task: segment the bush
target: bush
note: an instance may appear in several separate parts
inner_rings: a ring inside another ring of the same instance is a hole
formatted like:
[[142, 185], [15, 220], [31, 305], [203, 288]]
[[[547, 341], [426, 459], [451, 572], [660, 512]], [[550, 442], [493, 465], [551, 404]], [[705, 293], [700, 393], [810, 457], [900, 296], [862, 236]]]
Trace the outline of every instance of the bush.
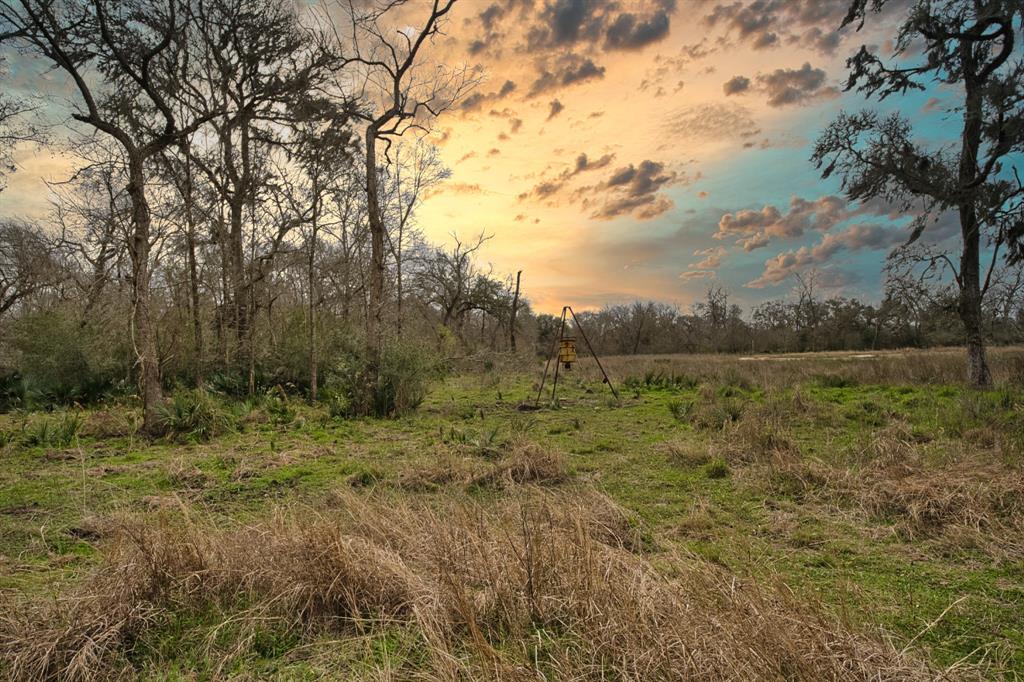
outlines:
[[226, 371], [214, 373], [208, 377], [205, 385], [208, 390], [225, 396], [236, 398], [242, 398], [248, 395], [248, 379], [240, 373]]
[[20, 376], [19, 385], [10, 383], [7, 390], [13, 390], [20, 402], [41, 407], [97, 402], [114, 393], [132, 389], [131, 377], [134, 358], [125, 333], [122, 338], [116, 325], [107, 320], [98, 320], [83, 324], [73, 315], [57, 309], [50, 311], [25, 315], [14, 323], [11, 342]]
[[402, 344], [394, 344], [385, 348], [377, 372], [365, 358], [355, 357], [333, 377], [335, 398], [332, 402], [332, 412], [341, 411], [347, 416], [362, 416], [393, 417], [415, 410], [422, 402], [426, 395], [428, 381], [440, 373], [435, 359], [416, 347]]
[[20, 407], [24, 404], [25, 392], [23, 379], [19, 373], [15, 371], [5, 373], [0, 376], [0, 412], [5, 412]]
[[266, 391], [263, 402], [263, 407], [274, 423], [281, 425], [288, 424], [295, 420], [296, 414], [294, 407], [291, 404], [287, 392], [280, 386], [276, 386]]
[[195, 441], [204, 441], [229, 430], [232, 426], [231, 421], [207, 392], [201, 389], [175, 391], [168, 402], [158, 409], [160, 423], [166, 435], [173, 438]]

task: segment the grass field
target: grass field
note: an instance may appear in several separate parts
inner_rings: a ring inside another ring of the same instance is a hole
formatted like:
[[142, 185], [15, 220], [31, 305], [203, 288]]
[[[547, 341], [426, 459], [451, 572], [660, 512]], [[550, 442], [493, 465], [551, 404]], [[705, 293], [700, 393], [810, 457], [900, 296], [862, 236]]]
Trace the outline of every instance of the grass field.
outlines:
[[346, 420], [276, 394], [244, 405], [216, 404], [216, 418], [202, 429], [151, 443], [135, 435], [135, 410], [127, 404], [46, 414], [0, 414], [0, 673], [15, 679], [95, 679], [130, 676], [158, 679], [767, 679], [1020, 679], [1024, 665], [1024, 349], [993, 351], [994, 392], [961, 388], [962, 356], [956, 349], [925, 352], [754, 357], [609, 357], [607, 367], [622, 396], [618, 404], [586, 361], [560, 379], [558, 405], [529, 411], [540, 372], [492, 367], [439, 380], [417, 412], [394, 420]]

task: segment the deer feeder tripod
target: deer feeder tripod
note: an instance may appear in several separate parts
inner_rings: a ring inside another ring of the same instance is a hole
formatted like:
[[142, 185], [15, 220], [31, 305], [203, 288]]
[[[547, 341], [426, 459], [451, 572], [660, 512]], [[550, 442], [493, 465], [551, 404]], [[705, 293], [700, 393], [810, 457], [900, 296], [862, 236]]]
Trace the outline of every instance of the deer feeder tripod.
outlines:
[[552, 359], [556, 359], [551, 394], [551, 403], [555, 401], [560, 369], [571, 370], [572, 364], [577, 361], [577, 343], [575, 337], [565, 335], [567, 315], [571, 315], [575, 327], [579, 332], [591, 355], [596, 362], [603, 376], [603, 383], [607, 384], [618, 402], [620, 398], [618, 393], [600, 362], [574, 312], [570, 306], [564, 306], [561, 315], [559, 334], [555, 341], [554, 347], [546, 362], [544, 372], [535, 402], [535, 407], [539, 406], [540, 397], [543, 392]]

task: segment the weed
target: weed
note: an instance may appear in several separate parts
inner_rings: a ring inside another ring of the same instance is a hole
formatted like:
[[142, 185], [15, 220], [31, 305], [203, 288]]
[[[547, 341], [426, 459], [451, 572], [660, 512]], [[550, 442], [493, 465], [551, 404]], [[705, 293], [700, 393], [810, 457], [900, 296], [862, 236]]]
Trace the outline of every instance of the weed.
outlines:
[[673, 398], [666, 403], [668, 409], [675, 419], [681, 421], [685, 420], [689, 412], [692, 407], [692, 403]]
[[509, 429], [510, 435], [513, 440], [524, 439], [538, 427], [538, 420], [533, 416], [514, 413], [509, 419]]
[[721, 479], [727, 477], [731, 471], [726, 461], [718, 456], [707, 463], [704, 467], [704, 472], [707, 478], [712, 479]]
[[61, 416], [51, 418], [45, 417], [37, 419], [26, 425], [23, 437], [24, 444], [28, 446], [67, 447], [77, 442], [78, 434], [84, 422], [81, 416], [76, 413], [65, 413]]

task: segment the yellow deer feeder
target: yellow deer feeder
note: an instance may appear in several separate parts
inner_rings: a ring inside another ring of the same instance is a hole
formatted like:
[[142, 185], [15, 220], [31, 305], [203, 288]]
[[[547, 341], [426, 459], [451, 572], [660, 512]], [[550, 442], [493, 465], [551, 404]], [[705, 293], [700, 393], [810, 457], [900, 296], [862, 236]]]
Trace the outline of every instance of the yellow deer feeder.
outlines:
[[552, 360], [555, 361], [550, 401], [555, 404], [560, 369], [571, 370], [573, 364], [578, 361], [577, 348], [577, 340], [575, 336], [566, 336], [567, 317], [571, 316], [574, 330], [582, 336], [583, 342], [596, 363], [603, 376], [603, 382], [608, 385], [616, 400], [619, 401], [619, 395], [592, 346], [582, 326], [570, 306], [563, 306], [558, 334], [554, 341], [552, 352], [548, 355], [544, 370], [533, 408], [539, 408], [541, 396], [544, 390]]
[[565, 337], [560, 340], [558, 356], [558, 362], [562, 364], [566, 370], [570, 370], [573, 364], [577, 359], [576, 341], [575, 337]]

